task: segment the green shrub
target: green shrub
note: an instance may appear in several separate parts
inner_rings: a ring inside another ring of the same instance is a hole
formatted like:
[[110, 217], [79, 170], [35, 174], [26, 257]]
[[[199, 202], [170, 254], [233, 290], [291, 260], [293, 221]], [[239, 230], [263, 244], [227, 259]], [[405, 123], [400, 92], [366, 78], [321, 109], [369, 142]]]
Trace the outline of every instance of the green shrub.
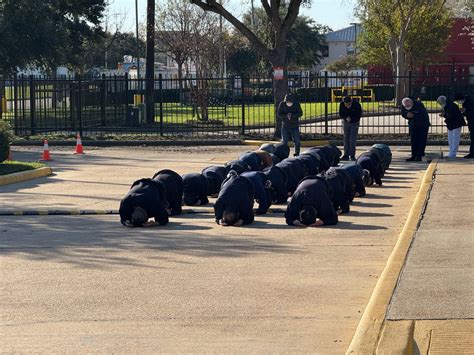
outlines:
[[0, 120], [0, 163], [6, 160], [8, 157], [11, 141], [11, 137], [10, 128], [7, 122], [5, 121]]

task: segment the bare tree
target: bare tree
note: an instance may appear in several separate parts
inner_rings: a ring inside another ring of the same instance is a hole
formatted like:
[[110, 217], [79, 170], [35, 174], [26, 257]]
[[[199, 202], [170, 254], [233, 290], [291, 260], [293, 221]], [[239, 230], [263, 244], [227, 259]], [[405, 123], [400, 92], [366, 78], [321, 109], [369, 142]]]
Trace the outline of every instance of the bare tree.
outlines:
[[[267, 60], [275, 67], [284, 67], [284, 75], [283, 80], [274, 80], [274, 89], [275, 111], [278, 104], [287, 92], [288, 88], [288, 84], [286, 67], [287, 61], [287, 36], [298, 15], [300, 7], [303, 3], [310, 4], [309, 0], [290, 0], [286, 1], [276, 0], [261, 0], [261, 4], [272, 24], [273, 33], [270, 34], [273, 38], [272, 45], [268, 46], [255, 33], [251, 26], [247, 26], [235, 16], [223, 5], [217, 0], [191, 0], [191, 2], [206, 11], [218, 14], [224, 18], [236, 28], [242, 35], [246, 37], [254, 48], [259, 51], [262, 57]], [[281, 128], [281, 122], [276, 121], [276, 128], [275, 135], [279, 137]]]

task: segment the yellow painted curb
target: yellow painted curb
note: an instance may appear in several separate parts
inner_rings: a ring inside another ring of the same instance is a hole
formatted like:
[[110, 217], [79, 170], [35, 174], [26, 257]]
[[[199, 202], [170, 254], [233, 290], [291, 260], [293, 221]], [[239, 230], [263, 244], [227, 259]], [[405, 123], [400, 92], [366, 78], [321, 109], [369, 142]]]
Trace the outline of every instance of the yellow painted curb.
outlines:
[[22, 182], [32, 180], [37, 178], [44, 177], [48, 176], [52, 174], [52, 169], [49, 167], [45, 167], [16, 173], [0, 176], [0, 186], [2, 186]]
[[376, 352], [377, 355], [412, 355], [413, 353], [414, 334], [415, 322], [414, 320], [403, 320], [399, 321], [386, 321], [384, 327]]
[[[301, 146], [303, 147], [307, 147], [320, 146], [329, 145], [329, 140], [312, 140], [308, 141], [301, 141]], [[243, 143], [244, 145], [255, 146], [259, 146], [263, 144], [268, 143], [273, 144], [280, 143], [280, 141], [270, 141], [250, 140], [244, 140]], [[292, 142], [288, 143], [292, 146], [293, 144]]]
[[409, 213], [403, 229], [371, 296], [367, 306], [363, 314], [351, 343], [346, 354], [362, 354], [364, 355], [375, 354], [384, 323], [386, 312], [397, 282], [414, 235], [418, 227], [418, 225], [433, 180], [433, 176], [437, 166], [437, 160], [430, 164], [425, 173], [420, 187]]

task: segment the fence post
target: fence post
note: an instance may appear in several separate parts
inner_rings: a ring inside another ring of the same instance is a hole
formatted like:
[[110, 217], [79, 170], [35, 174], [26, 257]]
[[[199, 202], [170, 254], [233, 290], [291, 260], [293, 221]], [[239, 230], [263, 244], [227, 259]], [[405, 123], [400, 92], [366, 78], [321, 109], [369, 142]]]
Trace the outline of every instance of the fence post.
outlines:
[[413, 95], [412, 88], [412, 70], [409, 70], [408, 85], [408, 95], [411, 96]]
[[14, 118], [14, 132], [17, 137], [19, 132], [18, 123], [18, 79], [17, 74], [14, 75], [13, 88], [13, 98]]
[[[127, 71], [125, 74], [125, 99], [126, 103], [125, 105], [128, 109], [129, 103], [130, 105], [129, 94], [129, 75]], [[133, 104], [133, 101], [132, 102]]]
[[245, 93], [244, 82], [244, 78], [242, 75], [241, 80], [241, 103], [242, 117], [241, 134], [244, 135], [245, 135], [246, 126], [245, 117]]
[[77, 75], [78, 85], [77, 105], [77, 117], [79, 125], [79, 133], [82, 138], [83, 132], [82, 112], [82, 79], [80, 74]]
[[35, 92], [35, 87], [33, 74], [29, 76], [30, 100], [30, 134], [33, 135], [35, 134], [35, 120], [36, 110], [35, 103], [36, 105]]
[[164, 133], [163, 130], [163, 85], [162, 74], [160, 73], [158, 78], [159, 80], [159, 95], [160, 99], [159, 108], [160, 126], [160, 134], [162, 137]]
[[106, 75], [102, 73], [101, 97], [101, 121], [102, 126], [105, 126], [106, 124]]
[[325, 126], [325, 134], [328, 135], [328, 104], [329, 96], [328, 77], [328, 73], [329, 72], [325, 71], [325, 80], [324, 78], [325, 86], [325, 104], [324, 108]]

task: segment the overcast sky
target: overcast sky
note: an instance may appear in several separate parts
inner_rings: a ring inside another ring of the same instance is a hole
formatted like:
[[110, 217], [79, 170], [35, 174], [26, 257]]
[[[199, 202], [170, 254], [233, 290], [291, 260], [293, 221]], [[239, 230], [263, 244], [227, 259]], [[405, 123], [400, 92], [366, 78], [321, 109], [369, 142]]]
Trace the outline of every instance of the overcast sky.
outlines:
[[[313, 0], [311, 8], [304, 8], [299, 12], [314, 19], [317, 23], [329, 26], [334, 30], [346, 27], [355, 20], [353, 13], [356, 0], [334, 0], [330, 1], [322, 0]], [[135, 0], [112, 0], [113, 2], [110, 11], [111, 15], [116, 13], [125, 18], [124, 31], [131, 31], [134, 29], [135, 13]], [[249, 8], [250, 0], [228, 0], [232, 9], [232, 13], [240, 15]], [[138, 0], [139, 8], [139, 17], [140, 21], [145, 21], [146, 6], [147, 0]], [[259, 0], [254, 1], [255, 6], [261, 3]]]

